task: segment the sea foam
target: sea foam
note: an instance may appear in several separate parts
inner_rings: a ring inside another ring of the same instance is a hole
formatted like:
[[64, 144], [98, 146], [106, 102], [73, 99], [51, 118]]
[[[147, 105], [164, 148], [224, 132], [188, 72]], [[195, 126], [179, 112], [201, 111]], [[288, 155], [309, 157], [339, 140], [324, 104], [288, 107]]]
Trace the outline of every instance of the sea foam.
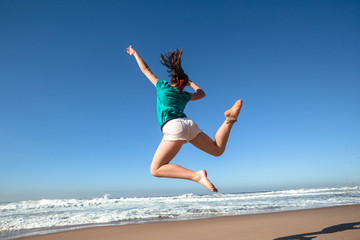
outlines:
[[7, 239], [23, 236], [53, 232], [91, 226], [114, 225], [154, 221], [189, 219], [219, 216], [241, 215], [314, 208], [343, 205], [360, 204], [360, 187], [344, 187], [342, 188], [302, 189], [292, 190], [246, 193], [223, 194], [219, 193], [208, 195], [187, 194], [178, 196], [156, 197], [111, 198], [107, 194], [103, 198], [85, 199], [46, 199], [35, 201], [26, 201], [7, 203], [0, 203], [0, 238]]

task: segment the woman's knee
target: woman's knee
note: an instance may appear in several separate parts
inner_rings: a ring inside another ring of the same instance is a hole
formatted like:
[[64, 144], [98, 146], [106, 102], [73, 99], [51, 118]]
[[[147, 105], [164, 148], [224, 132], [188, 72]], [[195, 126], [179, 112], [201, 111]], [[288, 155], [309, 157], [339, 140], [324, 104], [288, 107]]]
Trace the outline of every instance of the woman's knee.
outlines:
[[155, 177], [159, 177], [158, 170], [157, 168], [151, 167], [150, 170], [151, 175], [153, 175]]
[[217, 157], [221, 156], [224, 152], [225, 150], [220, 148], [216, 148], [211, 154], [212, 155], [216, 157]]

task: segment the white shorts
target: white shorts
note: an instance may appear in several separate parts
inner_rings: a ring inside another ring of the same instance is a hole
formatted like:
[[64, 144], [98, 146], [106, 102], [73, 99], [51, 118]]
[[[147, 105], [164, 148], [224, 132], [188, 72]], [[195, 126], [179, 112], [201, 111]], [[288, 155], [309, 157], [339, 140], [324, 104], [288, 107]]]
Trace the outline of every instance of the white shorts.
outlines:
[[168, 141], [185, 140], [188, 142], [194, 139], [198, 134], [202, 132], [196, 124], [195, 122], [190, 119], [186, 118], [179, 118], [171, 120], [164, 125], [162, 130], [164, 135], [162, 140], [164, 141]]

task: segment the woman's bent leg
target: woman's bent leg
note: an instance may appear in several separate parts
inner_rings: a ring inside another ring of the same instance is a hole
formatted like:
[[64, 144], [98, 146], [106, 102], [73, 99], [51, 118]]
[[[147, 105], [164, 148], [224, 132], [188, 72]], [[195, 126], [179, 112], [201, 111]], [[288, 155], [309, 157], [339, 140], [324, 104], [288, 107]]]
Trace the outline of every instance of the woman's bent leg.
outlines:
[[216, 192], [218, 191], [213, 185], [207, 178], [206, 170], [202, 170], [197, 172], [187, 169], [175, 164], [168, 164], [176, 155], [180, 150], [182, 146], [187, 141], [162, 141], [158, 147], [153, 159], [150, 170], [152, 175], [159, 177], [178, 178], [190, 180], [197, 182], [205, 187], [211, 191]]
[[214, 156], [221, 156], [225, 150], [230, 133], [233, 123], [227, 124], [225, 121], [220, 127], [216, 134], [214, 142], [207, 134], [203, 133], [203, 132], [199, 134], [191, 141], [189, 142], [192, 144], [196, 147], [205, 152]]
[[201, 133], [190, 142], [191, 143], [198, 148], [212, 155], [217, 156], [222, 155], [225, 150], [228, 140], [232, 127], [235, 122], [236, 121], [228, 119], [237, 119], [241, 109], [242, 105], [242, 100], [238, 100], [231, 109], [227, 110], [224, 114], [227, 119], [223, 123], [218, 130], [215, 136], [215, 142], [209, 136], [204, 133]]

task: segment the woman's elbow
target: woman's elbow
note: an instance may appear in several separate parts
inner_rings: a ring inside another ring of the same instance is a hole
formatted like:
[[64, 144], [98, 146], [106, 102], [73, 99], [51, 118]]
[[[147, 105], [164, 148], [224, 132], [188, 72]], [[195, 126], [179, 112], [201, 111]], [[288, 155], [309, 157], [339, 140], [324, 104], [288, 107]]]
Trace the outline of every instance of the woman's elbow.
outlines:
[[205, 92], [200, 89], [199, 89], [197, 90], [196, 91], [196, 92], [192, 94], [191, 99], [192, 101], [201, 99], [205, 97], [206, 96]]

